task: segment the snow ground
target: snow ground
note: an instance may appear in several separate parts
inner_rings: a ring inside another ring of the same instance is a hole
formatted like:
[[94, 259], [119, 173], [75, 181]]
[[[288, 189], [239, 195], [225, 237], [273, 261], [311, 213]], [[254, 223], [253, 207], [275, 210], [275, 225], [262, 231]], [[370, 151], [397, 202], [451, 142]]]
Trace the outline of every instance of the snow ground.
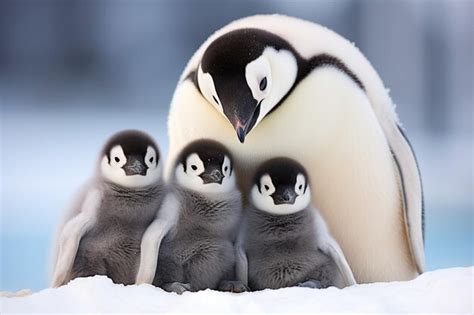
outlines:
[[181, 296], [161, 290], [150, 285], [126, 286], [113, 284], [108, 278], [101, 276], [77, 279], [58, 289], [46, 289], [26, 297], [0, 298], [0, 313], [33, 312], [37, 313], [56, 312], [149, 312], [171, 313], [178, 312], [230, 312], [234, 313], [255, 312], [388, 312], [424, 312], [473, 313], [473, 297], [474, 265], [473, 267], [444, 269], [426, 273], [412, 281], [404, 282], [379, 283], [359, 285], [340, 290], [335, 288], [320, 290], [305, 288], [290, 288], [238, 294], [226, 293], [208, 290], [195, 293], [185, 293]]

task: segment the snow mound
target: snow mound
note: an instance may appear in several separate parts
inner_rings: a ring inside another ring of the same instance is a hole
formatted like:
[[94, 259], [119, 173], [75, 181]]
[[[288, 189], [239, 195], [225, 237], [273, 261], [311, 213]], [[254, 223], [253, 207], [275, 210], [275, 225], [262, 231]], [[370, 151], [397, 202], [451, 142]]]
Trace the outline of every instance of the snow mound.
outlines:
[[413, 281], [403, 282], [378, 283], [358, 285], [340, 290], [335, 288], [320, 290], [305, 288], [289, 288], [248, 293], [236, 294], [207, 290], [194, 293], [187, 292], [181, 295], [166, 292], [150, 285], [126, 286], [113, 284], [110, 279], [102, 276], [76, 279], [65, 286], [55, 289], [46, 289], [26, 297], [0, 298], [0, 313], [27, 312], [158, 312], [231, 312], [235, 313], [248, 312], [400, 312], [430, 312], [473, 313], [473, 295], [474, 267], [445, 269], [425, 273]]

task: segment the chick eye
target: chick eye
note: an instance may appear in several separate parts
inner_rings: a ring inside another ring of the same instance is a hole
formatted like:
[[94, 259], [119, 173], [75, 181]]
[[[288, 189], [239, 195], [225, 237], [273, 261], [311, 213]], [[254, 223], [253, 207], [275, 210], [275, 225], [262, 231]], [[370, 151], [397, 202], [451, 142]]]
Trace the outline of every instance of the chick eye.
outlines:
[[264, 185], [265, 190], [269, 191], [268, 190], [270, 189], [268, 185]]
[[260, 81], [259, 86], [260, 90], [263, 91], [266, 89], [267, 85], [267, 78], [265, 77]]
[[197, 166], [195, 165], [191, 165], [191, 169], [195, 171], [196, 169], [197, 171]]
[[150, 163], [153, 163], [154, 158], [152, 157], [149, 159]]
[[118, 162], [116, 163], [120, 162], [120, 158], [116, 157], [114, 158], [115, 162]]
[[298, 188], [300, 191], [302, 189], [302, 185], [300, 184]]
[[219, 103], [216, 97], [214, 95], [212, 96], [214, 101], [218, 104], [219, 104]]
[[226, 172], [228, 170], [228, 166], [225, 166], [224, 171]]

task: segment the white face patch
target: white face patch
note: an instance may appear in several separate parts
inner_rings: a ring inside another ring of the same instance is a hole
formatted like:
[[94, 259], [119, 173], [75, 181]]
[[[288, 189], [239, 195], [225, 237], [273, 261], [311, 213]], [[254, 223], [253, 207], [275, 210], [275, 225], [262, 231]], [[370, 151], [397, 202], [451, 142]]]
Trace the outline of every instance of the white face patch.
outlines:
[[304, 193], [306, 181], [305, 178], [303, 174], [298, 174], [295, 186], [295, 191], [298, 196], [302, 195]]
[[148, 168], [145, 176], [139, 175], [135, 175], [127, 176], [124, 169], [122, 167], [126, 164], [127, 160], [125, 155], [121, 146], [117, 145], [110, 150], [110, 164], [106, 155], [103, 156], [100, 164], [100, 168], [102, 176], [111, 182], [121, 186], [134, 188], [143, 187], [156, 183], [161, 178], [162, 168], [162, 164], [157, 159], [155, 150], [150, 146], [148, 146], [145, 158], [145, 163]]
[[296, 79], [298, 70], [295, 56], [290, 52], [286, 50], [277, 50], [272, 47], [266, 47], [261, 56], [251, 62], [246, 66], [245, 73], [246, 80], [254, 98], [260, 102], [260, 112], [254, 128], [287, 93], [293, 85]]
[[144, 159], [145, 163], [148, 168], [155, 168], [157, 163], [156, 153], [153, 147], [149, 146], [147, 147], [147, 151]]
[[306, 208], [310, 204], [311, 196], [309, 186], [305, 189], [305, 180], [304, 175], [300, 174], [297, 175], [297, 180], [295, 186], [295, 191], [297, 195], [294, 204], [275, 204], [273, 199], [271, 196], [276, 190], [271, 178], [267, 173], [260, 178], [260, 192], [257, 185], [254, 185], [251, 190], [251, 197], [250, 195], [251, 203], [258, 209], [276, 215], [286, 215], [298, 212]]
[[203, 180], [200, 176], [205, 171], [204, 164], [197, 153], [192, 153], [186, 160], [186, 172], [183, 164], [178, 164], [178, 165], [175, 171], [176, 180], [179, 185], [191, 190], [203, 193], [226, 193], [236, 189], [236, 185], [234, 173], [231, 169], [230, 159], [225, 155], [221, 171], [224, 176], [221, 184], [217, 183], [209, 183], [205, 184]]
[[212, 76], [208, 73], [203, 72], [200, 65], [198, 68], [198, 85], [202, 95], [206, 98], [208, 102], [212, 104], [221, 114], [225, 116], [223, 109], [222, 104], [217, 93]]
[[272, 85], [272, 74], [269, 60], [264, 54], [258, 58], [247, 64], [245, 71], [245, 77], [248, 85], [251, 90], [254, 100], [260, 101], [269, 95]]
[[125, 165], [127, 160], [124, 154], [122, 147], [119, 145], [113, 147], [110, 151], [110, 164], [113, 168], [118, 169], [119, 169], [124, 165]]

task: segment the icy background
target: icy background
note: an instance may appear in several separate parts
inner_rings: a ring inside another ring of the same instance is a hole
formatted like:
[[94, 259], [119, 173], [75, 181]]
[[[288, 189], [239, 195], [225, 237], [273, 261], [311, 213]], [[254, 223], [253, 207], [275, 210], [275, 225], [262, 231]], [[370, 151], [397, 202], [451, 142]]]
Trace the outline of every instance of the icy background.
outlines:
[[333, 2], [311, 1], [122, 1], [118, 2], [104, 1], [7, 1], [0, 1], [0, 85], [1, 165], [0, 290], [41, 289], [47, 286], [49, 248], [59, 219], [75, 190], [91, 173], [100, 147], [110, 134], [123, 128], [137, 128], [145, 130], [157, 138], [163, 152], [167, 151], [166, 118], [168, 105], [178, 77], [193, 52], [214, 30], [237, 18], [258, 13], [283, 13], [300, 17], [326, 25], [357, 44], [380, 74], [397, 105], [397, 110], [418, 156], [424, 182], [426, 209], [426, 249], [428, 269], [474, 265], [473, 256], [473, 40], [474, 3], [467, 1], [343, 1]]

